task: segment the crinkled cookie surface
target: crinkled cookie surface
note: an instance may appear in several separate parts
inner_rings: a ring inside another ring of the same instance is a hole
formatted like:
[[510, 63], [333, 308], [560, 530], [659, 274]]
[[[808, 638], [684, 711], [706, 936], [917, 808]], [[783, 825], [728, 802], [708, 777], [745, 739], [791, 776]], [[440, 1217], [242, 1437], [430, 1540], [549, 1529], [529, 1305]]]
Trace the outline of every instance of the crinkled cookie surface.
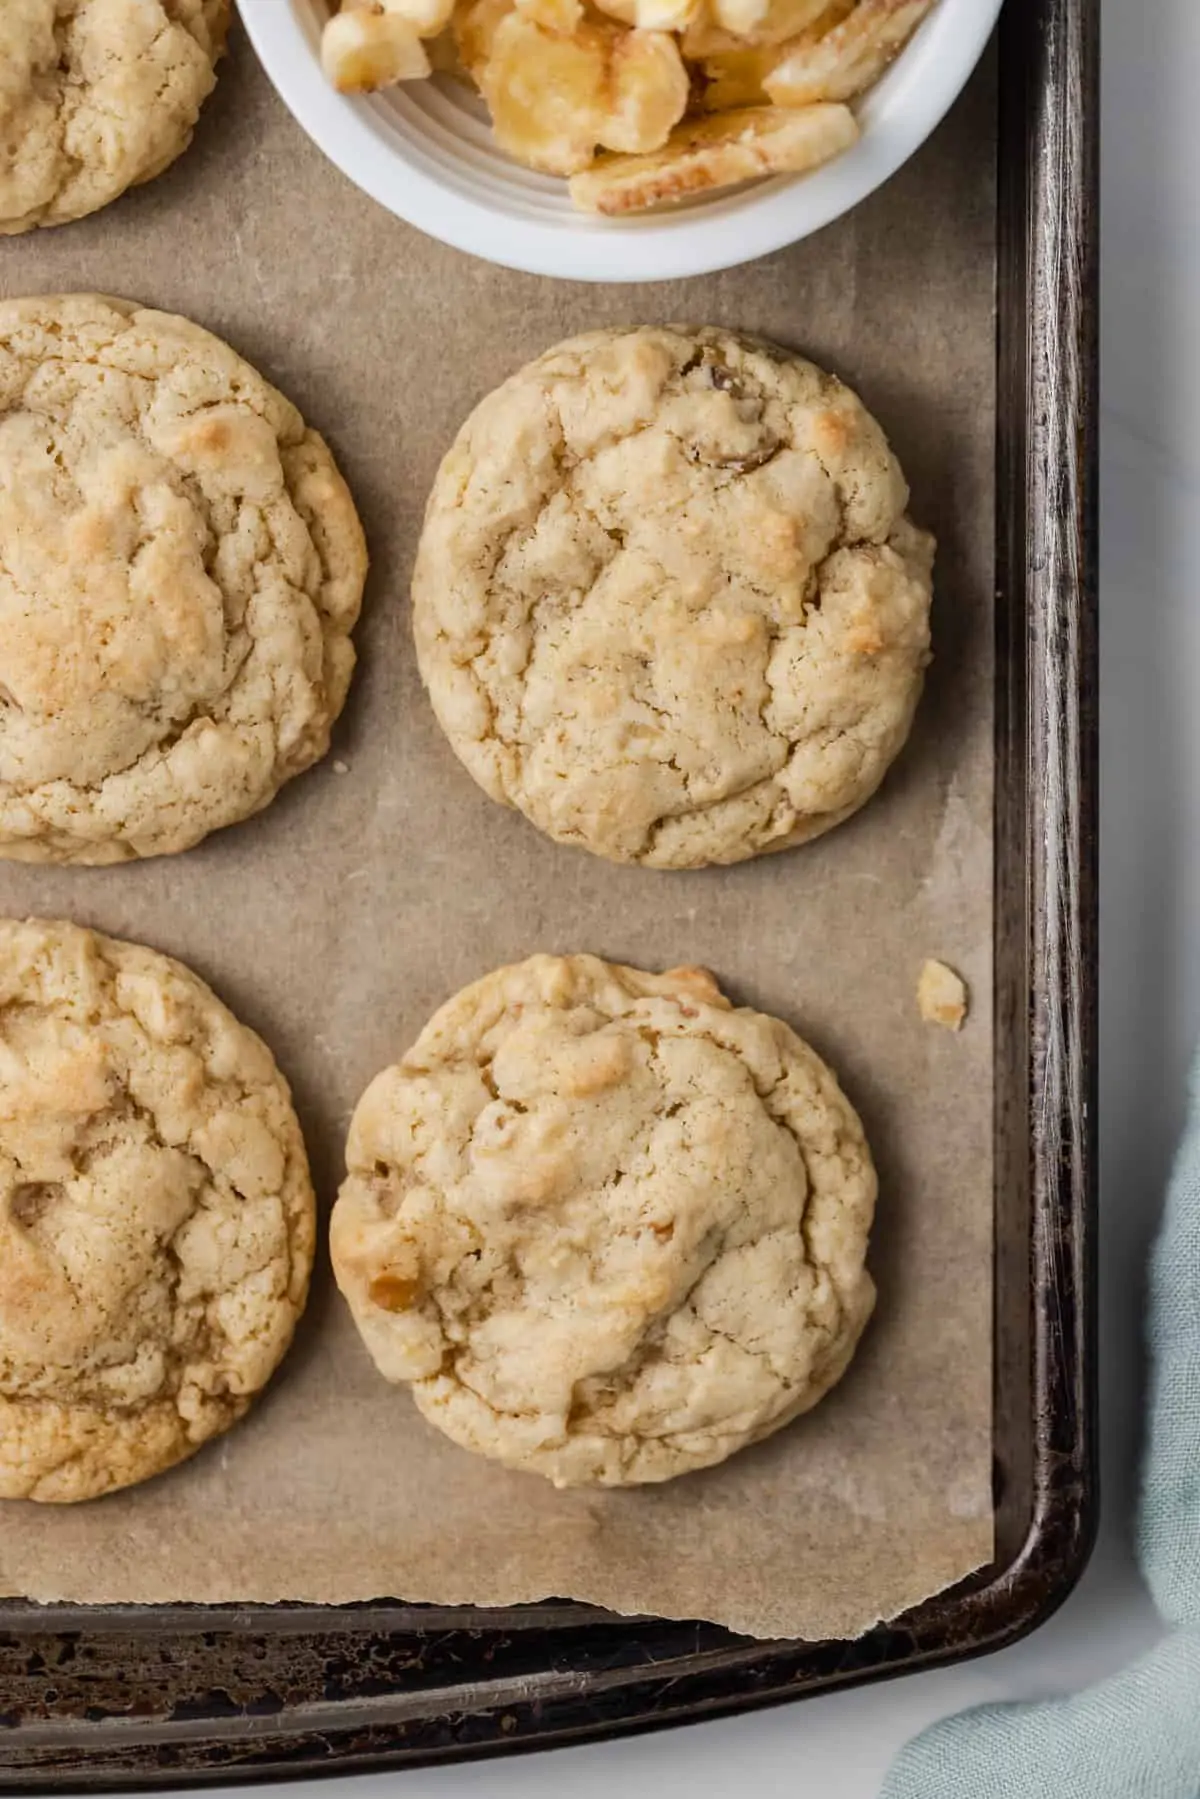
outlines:
[[844, 1372], [873, 1306], [874, 1288], [864, 1265], [877, 1181], [860, 1123], [827, 1066], [780, 1020], [730, 1006], [706, 972], [686, 968], [657, 976], [583, 957], [537, 957], [468, 986], [436, 1014], [402, 1063], [378, 1075], [356, 1109], [331, 1237], [335, 1272], [369, 1352], [386, 1379], [410, 1384], [419, 1410], [460, 1445], [565, 1485], [655, 1482], [718, 1462], [812, 1407]]
[[323, 756], [355, 667], [352, 639], [366, 575], [366, 546], [352, 499], [324, 441], [286, 399], [216, 337], [183, 319], [100, 297], [84, 295], [0, 302], [0, 857], [98, 864], [187, 849], [210, 832], [261, 810], [285, 782]]
[[2, 0], [0, 7], [0, 235], [69, 222], [93, 212], [166, 169], [188, 145], [202, 105], [215, 85], [215, 65], [223, 49], [230, 16], [230, 0]]
[[0, 1498], [64, 1502], [84, 1500], [147, 1478], [183, 1459], [241, 1417], [284, 1355], [305, 1302], [314, 1253], [315, 1205], [302, 1138], [285, 1084], [263, 1042], [236, 1020], [194, 974], [160, 954], [62, 923], [0, 921]]
[[431, 496], [414, 580], [414, 625], [420, 667], [439, 721], [464, 765], [493, 798], [517, 807], [548, 835], [616, 860], [669, 868], [733, 862], [808, 840], [848, 817], [872, 795], [908, 735], [928, 662], [933, 542], [907, 519], [908, 487], [880, 429], [849, 389], [799, 357], [719, 331], [646, 327], [585, 335], [546, 353], [480, 403], [444, 460]]

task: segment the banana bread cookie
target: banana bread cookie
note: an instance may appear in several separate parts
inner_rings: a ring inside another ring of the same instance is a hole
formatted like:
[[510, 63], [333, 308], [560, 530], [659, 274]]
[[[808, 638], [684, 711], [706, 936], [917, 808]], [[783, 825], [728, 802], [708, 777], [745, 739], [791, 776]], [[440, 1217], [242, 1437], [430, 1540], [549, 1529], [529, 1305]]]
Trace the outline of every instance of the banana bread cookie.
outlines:
[[327, 446], [282, 396], [220, 340], [188, 321], [106, 298], [81, 296], [0, 301], [0, 856], [21, 860], [100, 864], [181, 850], [266, 806], [283, 784], [324, 755], [355, 666], [352, 640], [366, 574], [366, 549], [354, 505]]
[[286, 1352], [305, 1302], [314, 1253], [315, 1205], [303, 1142], [286, 1085], [266, 1047], [186, 968], [158, 953], [62, 923], [0, 921], [0, 1498], [63, 1502], [85, 1500], [148, 1478], [189, 1456], [241, 1418]]
[[442, 1007], [403, 1060], [373, 1081], [355, 1112], [331, 1236], [335, 1273], [371, 1356], [387, 1380], [409, 1384], [421, 1413], [460, 1445], [565, 1486], [654, 1483], [719, 1462], [811, 1408], [845, 1372], [874, 1301], [864, 1262], [877, 1182], [861, 1124], [827, 1066], [780, 1020], [731, 1007], [707, 972], [686, 968], [655, 976], [588, 957], [539, 957], [485, 976]]
[[517, 807], [548, 835], [616, 860], [670, 869], [733, 862], [809, 840], [852, 814], [874, 792], [908, 735], [928, 659], [933, 542], [907, 519], [907, 485], [880, 429], [850, 390], [799, 357], [722, 331], [648, 328], [587, 334], [546, 353], [481, 402], [443, 462], [428, 507], [413, 587], [418, 662], [440, 723], [465, 766], [493, 798]]
[[225, 45], [231, 0], [2, 0], [0, 7], [0, 236], [68, 222], [98, 210], [132, 187], [161, 174], [189, 144], [202, 104], [215, 86], [215, 65]]

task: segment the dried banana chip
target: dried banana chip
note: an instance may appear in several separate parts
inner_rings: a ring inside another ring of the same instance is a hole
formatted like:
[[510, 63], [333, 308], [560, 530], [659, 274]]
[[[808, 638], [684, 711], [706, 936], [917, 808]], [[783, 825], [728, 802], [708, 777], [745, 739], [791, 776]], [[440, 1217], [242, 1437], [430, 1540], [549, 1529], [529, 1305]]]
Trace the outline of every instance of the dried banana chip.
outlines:
[[571, 38], [552, 33], [517, 11], [501, 19], [492, 37], [490, 55], [476, 75], [491, 113], [497, 144], [526, 166], [548, 174], [569, 175], [586, 168], [592, 160], [608, 98], [609, 46], [605, 32], [598, 25], [584, 25]]
[[425, 47], [433, 73], [448, 75], [460, 81], [470, 83], [470, 78], [462, 62], [452, 28], [446, 29], [437, 36], [426, 41]]
[[690, 82], [675, 40], [670, 34], [624, 29], [602, 20], [587, 20], [569, 35], [552, 32], [520, 11], [503, 18], [493, 34], [490, 55], [476, 76], [492, 113], [497, 142], [519, 161], [542, 172], [569, 175], [589, 166], [598, 147], [637, 154], [660, 148], [684, 113], [690, 96]]
[[747, 38], [765, 22], [770, 9], [770, 0], [710, 0], [713, 16], [718, 27], [738, 37]]
[[780, 59], [778, 50], [760, 47], [752, 47], [724, 53], [704, 60], [702, 69], [706, 84], [701, 95], [701, 105], [706, 112], [720, 112], [735, 108], [768, 104], [768, 97], [763, 82]]
[[584, 19], [584, 8], [581, 0], [516, 0], [517, 9], [526, 17], [550, 30], [568, 36], [574, 33]]
[[666, 33], [635, 30], [618, 35], [610, 59], [608, 108], [597, 139], [607, 150], [631, 153], [651, 152], [663, 146], [686, 110], [690, 96], [690, 81], [674, 38]]
[[385, 13], [404, 20], [422, 39], [436, 37], [449, 25], [454, 8], [454, 0], [381, 0]]
[[[701, 101], [703, 110], [713, 112], [738, 106], [767, 104], [772, 100], [767, 81], [787, 58], [799, 51], [811, 51], [824, 35], [843, 21], [856, 0], [822, 0], [823, 10], [807, 28], [781, 42], [745, 45], [705, 58], [701, 66], [707, 82]], [[770, 37], [782, 22], [794, 23], [799, 14], [795, 7], [778, 1], [775, 9], [761, 28]]]
[[614, 216], [676, 202], [703, 192], [779, 172], [797, 172], [813, 168], [852, 146], [860, 132], [851, 110], [842, 105], [819, 105], [795, 110], [774, 107], [746, 108], [687, 122], [675, 129], [663, 150], [648, 155], [603, 157], [570, 181], [572, 201], [583, 211]]
[[413, 26], [396, 14], [368, 11], [357, 6], [331, 17], [323, 29], [320, 58], [326, 75], [341, 93], [373, 92], [397, 82], [422, 78], [430, 75], [429, 59]]
[[685, 59], [697, 61], [744, 49], [748, 43], [757, 46], [779, 45], [803, 33], [822, 34], [842, 22], [853, 10], [856, 0], [771, 0], [760, 22], [747, 33], [735, 33], [718, 25], [710, 14], [704, 13], [685, 32], [682, 48]]
[[800, 45], [771, 73], [765, 84], [773, 102], [782, 106], [804, 106], [820, 101], [849, 101], [877, 81], [932, 7], [934, 0], [862, 0], [844, 21], [811, 43]]
[[634, 23], [642, 29], [655, 30], [683, 31], [699, 17], [703, 9], [704, 0], [635, 0]]
[[461, 65], [478, 85], [483, 70], [491, 56], [493, 42], [500, 23], [513, 12], [513, 0], [469, 0], [455, 8], [452, 29]]
[[682, 32], [702, 16], [706, 0], [593, 0], [600, 12], [623, 24], [647, 30], [675, 31]]

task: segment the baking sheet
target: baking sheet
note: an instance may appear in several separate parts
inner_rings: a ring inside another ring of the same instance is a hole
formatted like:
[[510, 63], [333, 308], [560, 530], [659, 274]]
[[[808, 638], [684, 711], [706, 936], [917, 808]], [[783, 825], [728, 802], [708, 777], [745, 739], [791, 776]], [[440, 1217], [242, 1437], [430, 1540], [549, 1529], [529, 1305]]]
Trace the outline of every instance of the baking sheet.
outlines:
[[[863, 1116], [881, 1169], [881, 1200], [871, 1259], [881, 1303], [849, 1375], [812, 1415], [720, 1469], [640, 1492], [564, 1494], [455, 1450], [370, 1368], [322, 1258], [301, 1336], [274, 1385], [248, 1421], [189, 1465], [136, 1491], [70, 1511], [8, 1503], [0, 1514], [0, 1593], [42, 1600], [132, 1603], [375, 1599], [491, 1604], [570, 1596], [622, 1611], [705, 1618], [760, 1636], [852, 1637], [984, 1564], [992, 1553], [992, 514], [994, 395], [992, 81], [985, 71], [927, 150], [851, 219], [774, 258], [701, 281], [612, 289], [539, 281], [470, 261], [410, 231], [350, 187], [309, 144], [271, 93], [240, 33], [192, 151], [171, 174], [91, 222], [0, 244], [0, 294], [95, 288], [194, 316], [255, 361], [331, 439], [358, 498], [373, 550], [358, 679], [331, 757], [261, 816], [180, 858], [98, 872], [0, 866], [0, 912], [67, 916], [180, 955], [270, 1041], [293, 1085], [324, 1207], [332, 1203], [348, 1116], [368, 1079], [405, 1049], [438, 1002], [489, 967], [540, 950], [585, 950], [655, 968], [687, 961], [710, 965], [734, 998], [785, 1016], [834, 1064]], [[728, 870], [676, 875], [617, 868], [550, 843], [478, 792], [443, 741], [419, 688], [408, 632], [407, 584], [422, 508], [439, 457], [470, 406], [515, 366], [573, 330], [668, 318], [727, 324], [801, 348], [857, 386], [888, 429], [914, 488], [913, 514], [940, 537], [934, 667], [911, 746], [867, 811], [813, 847]], [[913, 995], [924, 956], [949, 959], [970, 981], [972, 1013], [961, 1038], [921, 1024]]]

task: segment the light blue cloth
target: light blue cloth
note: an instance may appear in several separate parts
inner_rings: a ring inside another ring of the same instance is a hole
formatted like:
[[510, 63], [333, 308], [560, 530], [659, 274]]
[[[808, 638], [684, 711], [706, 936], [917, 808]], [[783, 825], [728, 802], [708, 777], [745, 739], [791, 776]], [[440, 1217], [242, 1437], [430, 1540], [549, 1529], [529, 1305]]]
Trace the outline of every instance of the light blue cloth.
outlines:
[[1200, 1799], [1200, 1064], [1193, 1081], [1191, 1117], [1172, 1177], [1164, 1225], [1152, 1259], [1148, 1332], [1152, 1366], [1149, 1424], [1138, 1535], [1142, 1569], [1164, 1622], [1175, 1628], [1162, 1644], [1127, 1671], [1073, 1698], [1042, 1703], [984, 1706], [942, 1721], [907, 1746], [892, 1769], [880, 1799]]

